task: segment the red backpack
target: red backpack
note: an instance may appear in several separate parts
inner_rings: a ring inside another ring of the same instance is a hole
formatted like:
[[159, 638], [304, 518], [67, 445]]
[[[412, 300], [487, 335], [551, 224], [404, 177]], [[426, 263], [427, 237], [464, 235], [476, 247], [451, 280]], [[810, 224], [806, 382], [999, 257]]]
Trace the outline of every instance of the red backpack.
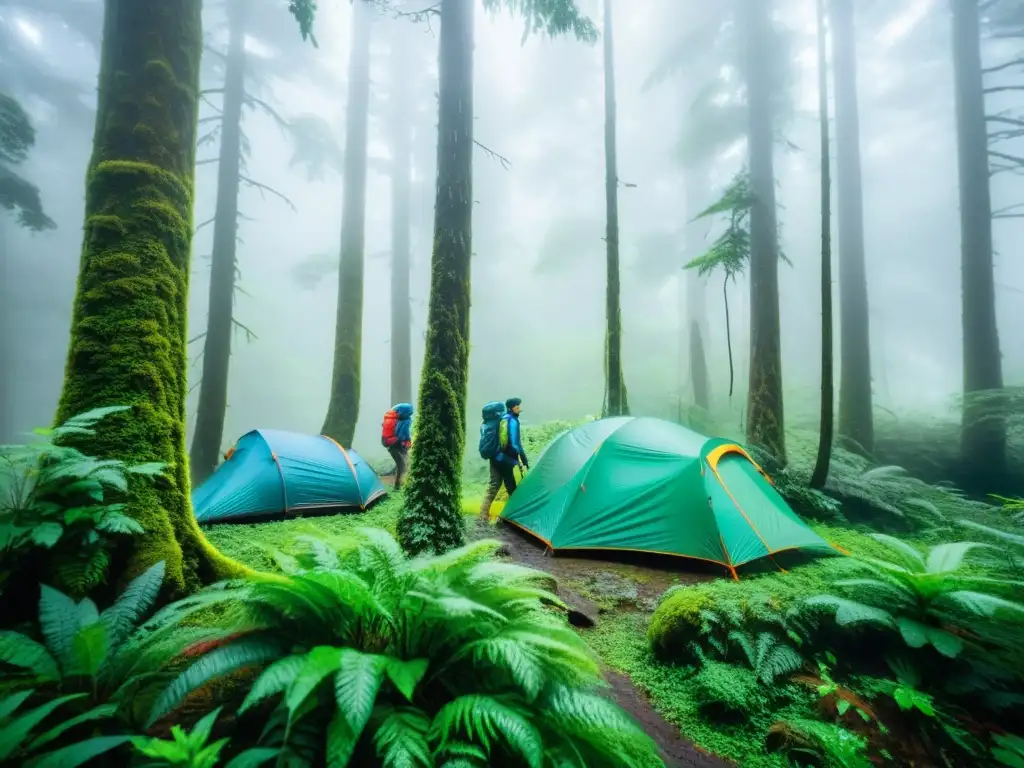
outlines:
[[395, 434], [396, 426], [399, 419], [398, 413], [393, 409], [385, 412], [382, 428], [381, 442], [384, 447], [388, 448], [392, 446], [397, 442], [397, 438]]

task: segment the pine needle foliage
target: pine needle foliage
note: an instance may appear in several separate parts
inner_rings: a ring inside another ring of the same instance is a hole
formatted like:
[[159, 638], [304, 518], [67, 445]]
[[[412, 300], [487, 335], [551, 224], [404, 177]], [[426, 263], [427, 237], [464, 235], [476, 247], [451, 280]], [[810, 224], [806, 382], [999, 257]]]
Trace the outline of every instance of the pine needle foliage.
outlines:
[[241, 704], [240, 715], [270, 711], [260, 746], [280, 749], [283, 760], [324, 753], [330, 765], [567, 766], [660, 766], [653, 742], [601, 692], [598, 665], [584, 642], [566, 624], [546, 574], [492, 558], [500, 545], [495, 541], [475, 542], [440, 556], [408, 558], [392, 535], [379, 529], [365, 529], [333, 541], [305, 538], [302, 554], [277, 558], [285, 573], [246, 582], [218, 584], [178, 604], [178, 622], [216, 604], [231, 606], [230, 623], [236, 634], [208, 647], [158, 698], [149, 717], [152, 723], [177, 709], [192, 691], [237, 670], [252, 667], [262, 670]]

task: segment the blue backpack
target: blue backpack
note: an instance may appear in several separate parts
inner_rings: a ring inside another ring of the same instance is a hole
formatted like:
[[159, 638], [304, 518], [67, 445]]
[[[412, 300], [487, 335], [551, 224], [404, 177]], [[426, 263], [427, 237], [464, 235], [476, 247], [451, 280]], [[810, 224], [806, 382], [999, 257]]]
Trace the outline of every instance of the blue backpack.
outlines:
[[479, 452], [482, 459], [495, 459], [500, 450], [498, 430], [502, 418], [505, 412], [504, 402], [493, 401], [486, 404], [482, 410], [482, 423], [480, 428], [479, 447]]

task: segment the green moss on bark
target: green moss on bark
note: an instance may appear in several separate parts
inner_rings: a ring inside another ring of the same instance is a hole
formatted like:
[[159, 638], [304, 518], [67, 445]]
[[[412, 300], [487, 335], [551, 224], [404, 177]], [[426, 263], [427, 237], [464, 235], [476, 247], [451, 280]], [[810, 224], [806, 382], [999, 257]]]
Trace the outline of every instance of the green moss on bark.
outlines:
[[57, 414], [58, 424], [78, 413], [109, 405], [130, 405], [132, 410], [105, 418], [94, 436], [75, 439], [76, 447], [99, 458], [118, 458], [131, 463], [162, 461], [170, 466], [158, 483], [132, 482], [126, 497], [129, 511], [147, 530], [114, 554], [112, 571], [126, 581], [161, 559], [166, 563], [168, 588], [175, 593], [188, 592], [208, 581], [244, 573], [244, 568], [222, 556], [205, 540], [192, 515], [185, 444], [186, 350], [186, 315], [191, 241], [199, 61], [202, 46], [200, 0], [164, 0], [160, 3], [107, 0], [94, 149], [87, 176], [85, 233], [64, 385]]
[[442, 1], [439, 52], [438, 172], [430, 296], [425, 356], [421, 378], [417, 432], [403, 513], [396, 528], [400, 542], [409, 553], [442, 552], [463, 544], [464, 536], [461, 509], [462, 460], [465, 440], [468, 371], [472, 233], [473, 70], [473, 3], [462, 0]]

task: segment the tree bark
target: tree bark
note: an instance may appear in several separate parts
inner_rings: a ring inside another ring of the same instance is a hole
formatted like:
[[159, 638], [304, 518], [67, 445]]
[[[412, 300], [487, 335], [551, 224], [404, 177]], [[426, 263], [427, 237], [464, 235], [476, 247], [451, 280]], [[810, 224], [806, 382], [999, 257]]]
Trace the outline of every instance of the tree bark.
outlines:
[[404, 548], [410, 552], [443, 551], [462, 545], [464, 538], [461, 512], [462, 459], [465, 448], [469, 339], [472, 236], [473, 82], [473, 21], [475, 0], [441, 0], [441, 24], [439, 46], [439, 104], [436, 196], [430, 294], [425, 353], [420, 385], [418, 433], [413, 453], [405, 507], [397, 531]]
[[840, 373], [838, 431], [848, 449], [870, 455], [874, 449], [872, 385], [870, 346], [869, 303], [865, 258], [857, 80], [856, 32], [854, 17], [853, 0], [831, 0], [833, 56], [833, 74], [835, 85], [835, 129], [836, 133], [840, 316]]
[[16, 362], [13, 355], [13, 332], [8, 294], [9, 283], [7, 246], [4, 220], [0, 219], [0, 444], [6, 444], [14, 441], [13, 399], [11, 381], [16, 370]]
[[412, 121], [409, 83], [413, 74], [407, 41], [396, 38], [391, 54], [392, 142], [391, 187], [391, 238], [392, 260], [391, 291], [391, 403], [412, 402], [411, 318], [410, 291], [411, 254], [410, 250], [411, 204]]
[[962, 420], [962, 462], [977, 475], [979, 486], [993, 487], [1006, 472], [1006, 428], [1003, 416], [990, 405], [977, 400], [977, 393], [1002, 389], [1003, 382], [995, 303], [989, 162], [981, 61], [979, 11], [977, 3], [951, 0], [960, 205], [961, 243], [964, 404]]
[[[707, 318], [705, 280], [694, 269], [686, 270], [686, 332], [689, 381], [695, 405], [706, 411], [710, 410], [710, 390], [704, 336], [707, 330]], [[701, 210], [708, 183], [707, 167], [699, 162], [686, 170], [685, 183], [686, 205], [688, 209], [688, 218], [692, 220]], [[703, 243], [698, 224], [691, 221], [686, 226], [685, 244], [688, 262], [700, 255]]]
[[771, 453], [785, 463], [785, 446], [778, 283], [778, 248], [773, 151], [772, 75], [766, 63], [771, 61], [771, 2], [767, 0], [743, 0], [744, 67], [747, 86], [749, 165], [750, 182], [754, 198], [751, 211], [750, 302], [750, 361], [747, 415], [747, 437], [749, 442]]
[[365, 218], [370, 77], [370, 45], [372, 10], [364, 1], [352, 4], [353, 20], [351, 48], [348, 70], [348, 100], [346, 112], [346, 136], [343, 172], [343, 198], [341, 230], [341, 249], [336, 319], [334, 363], [330, 401], [322, 432], [345, 446], [351, 446], [357, 424], [360, 400], [363, 303]]
[[606, 304], [607, 337], [606, 348], [606, 416], [616, 416], [627, 415], [629, 411], [622, 364], [622, 334], [620, 300], [620, 274], [617, 155], [616, 140], [616, 111], [614, 61], [612, 0], [604, 0], [603, 62], [604, 70], [606, 193], [606, 245], [607, 267]]
[[192, 224], [199, 70], [202, 41], [200, 0], [163, 0], [159, 3], [141, 3], [136, 0], [106, 0], [94, 146], [87, 173], [84, 241], [64, 384], [56, 422], [101, 406], [128, 405], [132, 410], [105, 418], [93, 434], [68, 440], [90, 455], [136, 463], [158, 461], [170, 465], [159, 482], [133, 481], [126, 496], [127, 510], [146, 530], [114, 553], [111, 571], [128, 580], [161, 559], [166, 565], [166, 582], [171, 591], [188, 592], [207, 582], [244, 573], [243, 568], [220, 555], [205, 539], [192, 516], [185, 440], [186, 358], [186, 321]]
[[832, 279], [831, 270], [831, 191], [828, 98], [828, 80], [826, 44], [825, 0], [817, 0], [818, 48], [818, 68], [821, 174], [821, 287], [822, 318], [821, 333], [821, 392], [819, 442], [816, 460], [810, 481], [810, 487], [819, 489], [824, 488], [828, 477], [832, 449], [834, 412]]
[[220, 459], [226, 413], [233, 326], [233, 305], [235, 289], [238, 218], [238, 201], [241, 165], [241, 124], [245, 87], [246, 53], [244, 48], [246, 3], [241, 0], [231, 0], [228, 6], [229, 36], [223, 97], [216, 208], [215, 212], [207, 323], [195, 429], [190, 454], [192, 483], [200, 484], [215, 471]]

